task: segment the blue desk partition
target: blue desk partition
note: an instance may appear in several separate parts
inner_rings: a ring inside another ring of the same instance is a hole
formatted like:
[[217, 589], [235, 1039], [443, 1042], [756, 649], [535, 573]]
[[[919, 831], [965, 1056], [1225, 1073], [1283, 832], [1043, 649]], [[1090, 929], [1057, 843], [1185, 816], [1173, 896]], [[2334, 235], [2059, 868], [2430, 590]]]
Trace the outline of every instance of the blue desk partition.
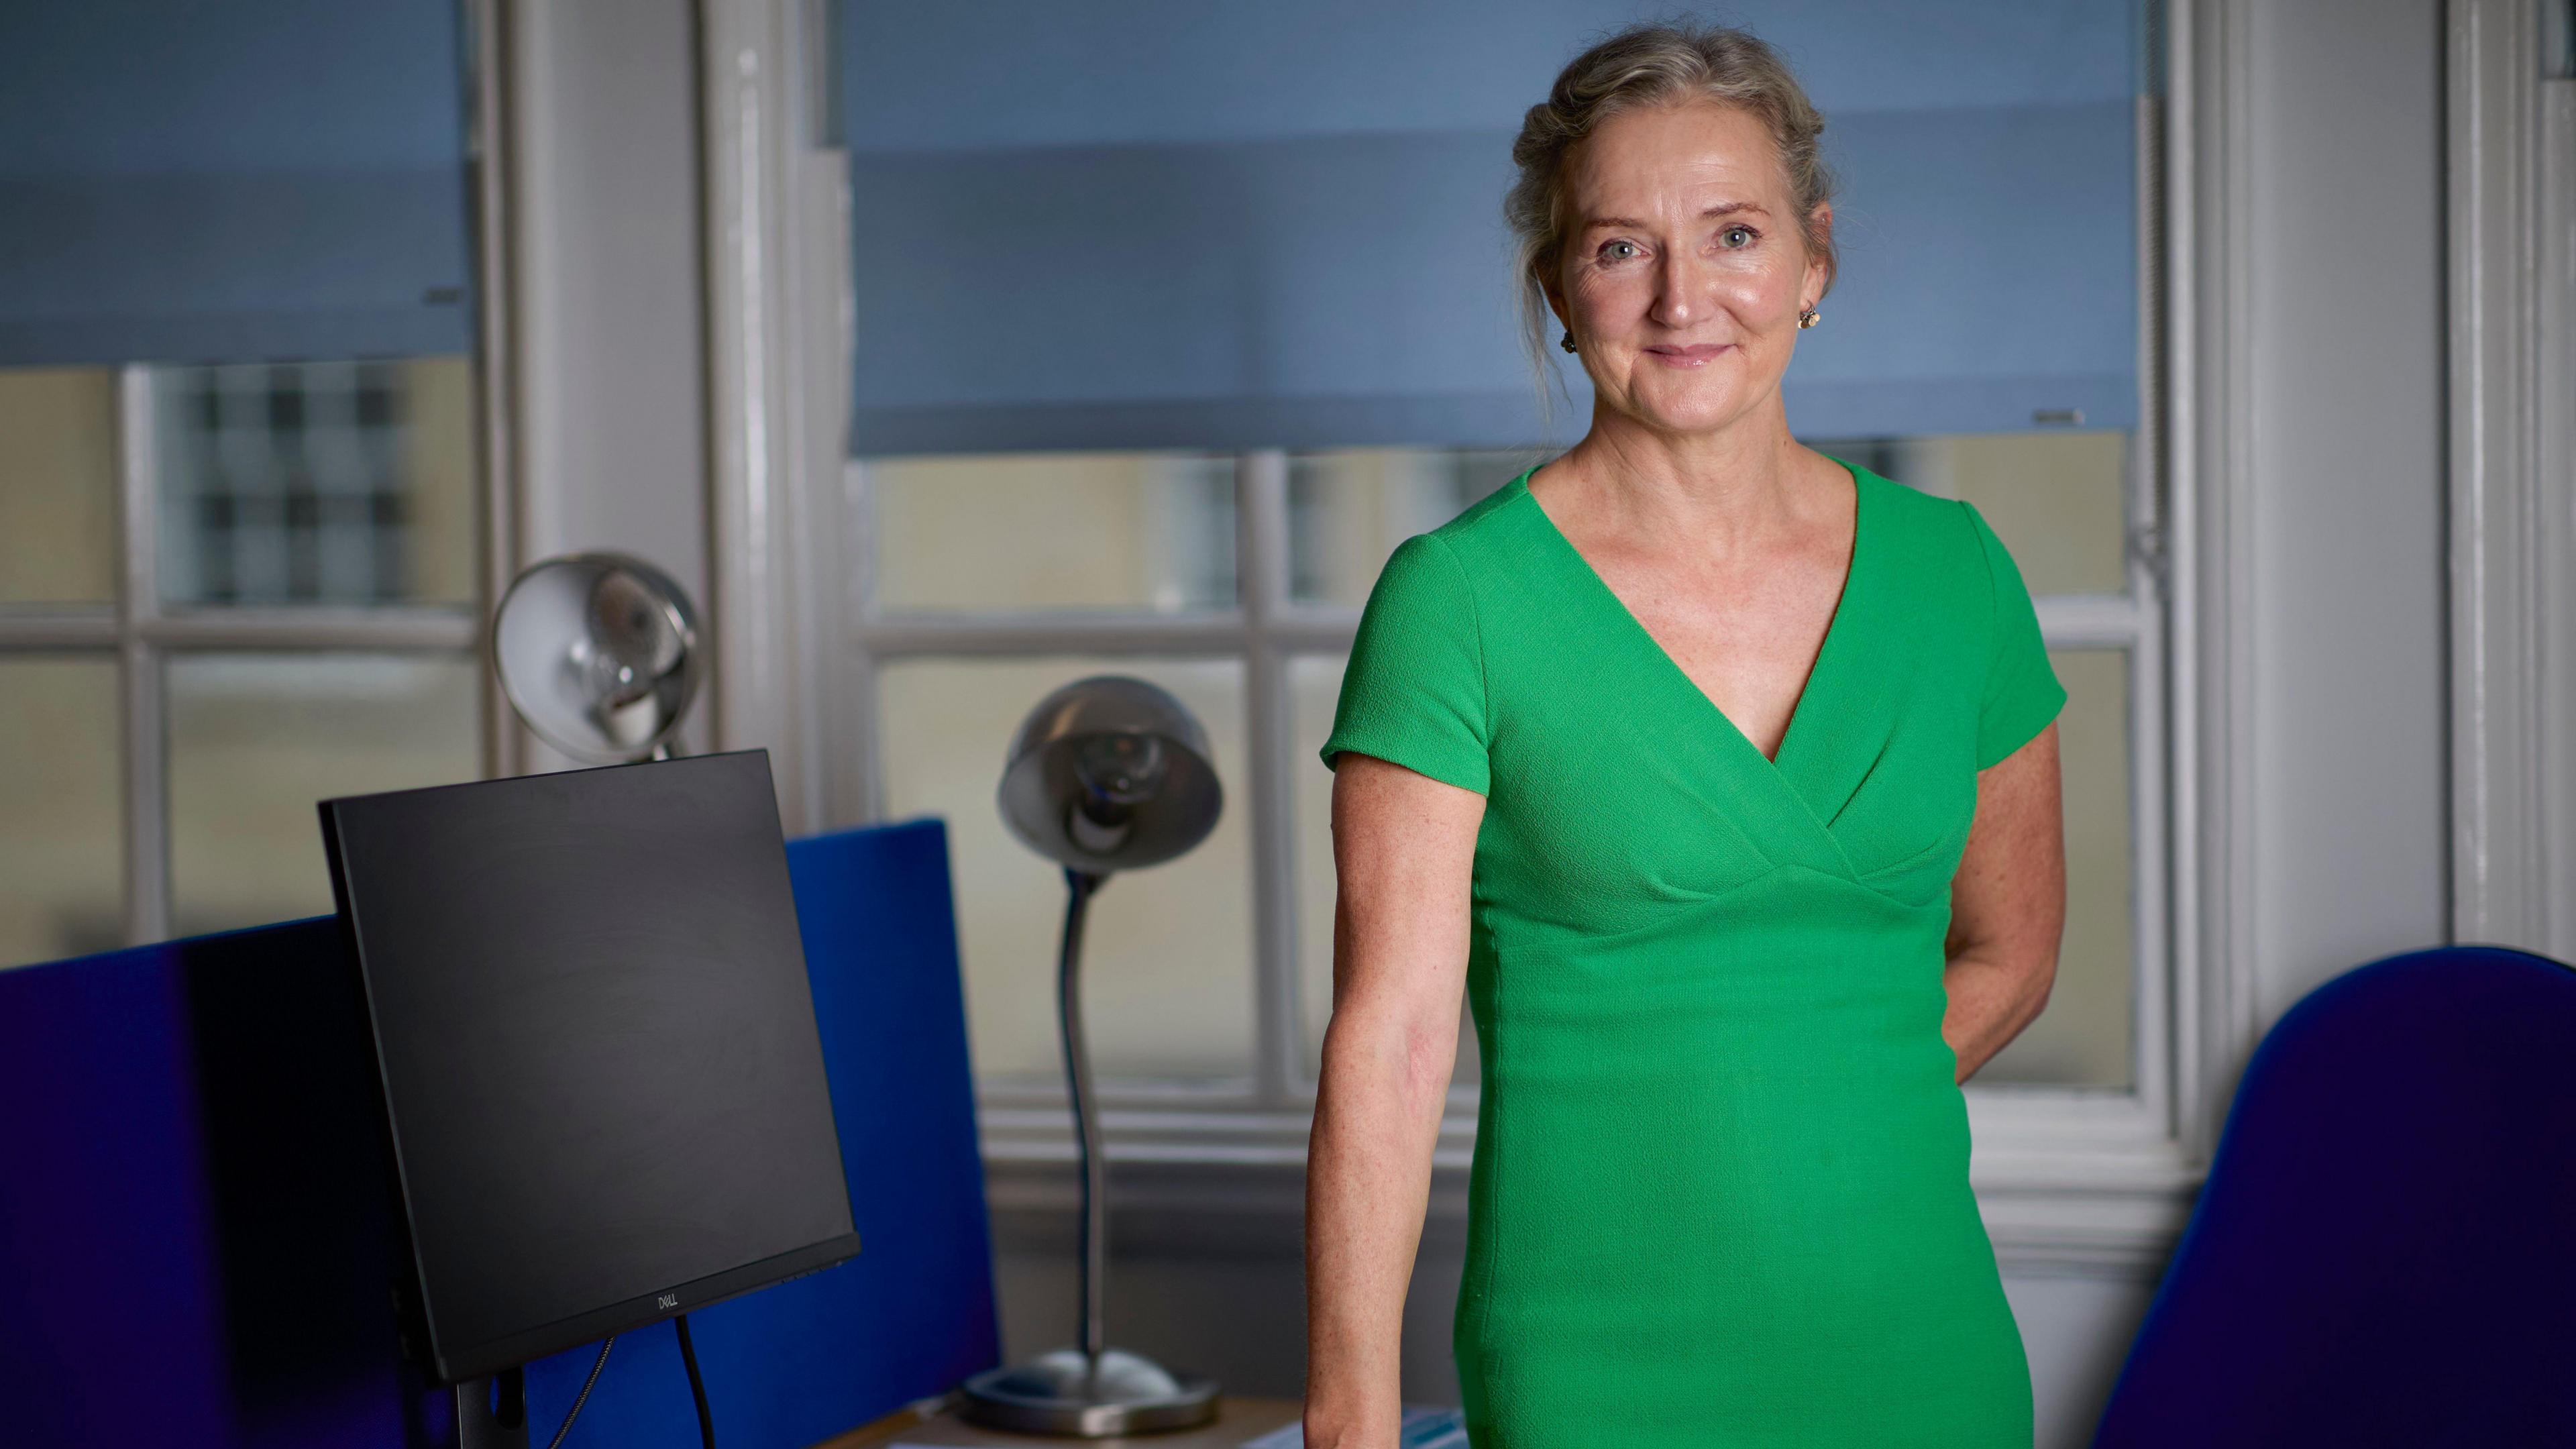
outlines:
[[[435, 1443], [446, 1426], [442, 1403], [399, 1358], [388, 1291], [391, 1206], [355, 977], [335, 920], [326, 916], [0, 973], [0, 1394], [11, 1444], [410, 1447]], [[944, 825], [927, 819], [791, 841], [790, 867], [862, 1253], [853, 1262], [691, 1314], [721, 1441], [738, 1449], [792, 1449], [878, 1417], [1000, 1360]], [[672, 1329], [659, 1324], [620, 1339], [570, 1443], [688, 1449], [698, 1438]], [[582, 1348], [529, 1367], [530, 1413], [540, 1445], [568, 1407], [596, 1351]]]

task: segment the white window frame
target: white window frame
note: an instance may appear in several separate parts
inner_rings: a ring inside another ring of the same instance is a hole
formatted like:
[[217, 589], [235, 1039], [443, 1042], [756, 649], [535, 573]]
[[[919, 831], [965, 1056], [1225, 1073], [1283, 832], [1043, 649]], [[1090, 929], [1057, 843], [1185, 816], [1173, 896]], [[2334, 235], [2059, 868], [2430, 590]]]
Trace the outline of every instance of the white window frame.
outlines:
[[[1098, 622], [1034, 614], [891, 620], [868, 617], [861, 536], [870, 503], [865, 468], [842, 456], [851, 337], [846, 157], [821, 144], [828, 61], [822, 0], [709, 0], [701, 7], [715, 452], [715, 610], [725, 655], [755, 655], [755, 678], [725, 672], [719, 744], [770, 746], [791, 820], [816, 828], [873, 820], [883, 790], [872, 774], [875, 670], [895, 658], [1056, 653], [1240, 657], [1248, 667], [1246, 802], [1253, 815], [1257, 1046], [1251, 1090], [1224, 1096], [1168, 1083], [1103, 1084], [1107, 1147], [1125, 1182], [1174, 1202], [1293, 1211], [1314, 1089], [1303, 1077], [1293, 930], [1286, 660], [1296, 652], [1347, 649], [1357, 613], [1286, 600], [1286, 455], [1274, 449], [1240, 457], [1241, 608], [1207, 616]], [[2138, 912], [2136, 1090], [2120, 1093], [1970, 1087], [1974, 1181], [2000, 1253], [2019, 1270], [2153, 1273], [2187, 1217], [2238, 1068], [2255, 1041], [2250, 899], [2241, 883], [2250, 853], [2250, 440], [2239, 398], [2251, 348], [2246, 300], [2248, 7], [2243, 0], [2169, 0], [2161, 31], [2162, 94], [2140, 99], [2140, 369], [2161, 382], [2158, 406], [2136, 429], [2132, 476], [2163, 484], [2132, 489], [2129, 596], [2040, 600], [2042, 629], [2052, 645], [2113, 645], [2130, 650]], [[997, 1084], [983, 1090], [982, 1131], [998, 1203], [1057, 1207], [1071, 1144], [1061, 1093]], [[1454, 1090], [1435, 1153], [1435, 1214], [1457, 1212], [1473, 1128], [1471, 1087]]]
[[172, 611], [161, 596], [159, 508], [163, 497], [152, 365], [129, 364], [113, 368], [115, 445], [114, 536], [116, 598], [108, 603], [0, 607], [0, 660], [34, 656], [117, 661], [124, 933], [129, 946], [164, 941], [171, 927], [166, 669], [173, 660], [245, 652], [276, 654], [361, 652], [398, 657], [454, 657], [474, 651], [479, 606], [300, 607], [218, 606]]
[[2567, 404], [2576, 388], [2576, 98], [2576, 7], [2567, 0], [2450, 0], [2446, 14], [2449, 306], [2452, 935], [2457, 941], [2504, 944], [2576, 961], [2576, 644], [2576, 522], [2568, 495], [2576, 470], [2576, 423]]

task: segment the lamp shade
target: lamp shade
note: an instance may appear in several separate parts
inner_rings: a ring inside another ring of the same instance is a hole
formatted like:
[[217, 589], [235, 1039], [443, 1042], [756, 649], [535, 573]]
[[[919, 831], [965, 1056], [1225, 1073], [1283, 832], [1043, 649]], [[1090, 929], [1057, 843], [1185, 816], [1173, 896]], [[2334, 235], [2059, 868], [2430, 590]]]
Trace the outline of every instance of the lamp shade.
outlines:
[[547, 743], [588, 765], [641, 761], [662, 747], [676, 731], [697, 689], [704, 668], [695, 610], [684, 589], [659, 568], [633, 556], [603, 552], [563, 555], [533, 564], [515, 579], [495, 614], [492, 644], [495, 667], [513, 710]]
[[1064, 865], [1099, 874], [1157, 864], [1185, 853], [1210, 834], [1222, 810], [1222, 792], [1204, 728], [1180, 701], [1158, 686], [1131, 677], [1102, 675], [1076, 680], [1050, 693], [1035, 706], [1012, 738], [998, 795], [1001, 814], [1012, 832], [1031, 849]]

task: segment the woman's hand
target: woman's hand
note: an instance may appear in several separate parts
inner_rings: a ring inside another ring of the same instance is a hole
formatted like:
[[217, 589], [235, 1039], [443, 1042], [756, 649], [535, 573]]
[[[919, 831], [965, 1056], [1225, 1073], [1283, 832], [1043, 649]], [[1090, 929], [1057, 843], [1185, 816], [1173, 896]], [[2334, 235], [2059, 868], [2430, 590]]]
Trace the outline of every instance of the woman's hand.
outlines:
[[1964, 1082], [2042, 1012], [2053, 984], [2065, 915], [2065, 870], [2057, 727], [2054, 722], [2012, 754], [1979, 774], [1975, 817], [1954, 880], [1945, 979], [1949, 1000], [1942, 1031], [1958, 1058], [1957, 1081]]
[[1335, 916], [1333, 1009], [1325, 1038], [1307, 1181], [1306, 1249], [1309, 1353], [1304, 1425], [1308, 1449], [1394, 1449], [1399, 1440], [1402, 1311], [1428, 1199], [1431, 1157], [1454, 1065], [1468, 951], [1471, 868], [1486, 797], [1372, 756], [1346, 751], [1338, 756], [1331, 817], [1338, 887]]

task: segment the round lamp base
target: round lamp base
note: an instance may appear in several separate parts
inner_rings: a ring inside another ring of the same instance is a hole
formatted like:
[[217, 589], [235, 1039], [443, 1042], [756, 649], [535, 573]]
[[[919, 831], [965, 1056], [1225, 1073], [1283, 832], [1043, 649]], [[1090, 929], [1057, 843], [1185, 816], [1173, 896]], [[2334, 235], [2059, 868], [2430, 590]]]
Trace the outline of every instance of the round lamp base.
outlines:
[[966, 1380], [963, 1415], [974, 1422], [1011, 1431], [1084, 1437], [1104, 1437], [1202, 1425], [1216, 1417], [1217, 1386], [1209, 1379], [1171, 1372], [1138, 1355], [1115, 1349], [1104, 1350], [1095, 1364], [1078, 1349], [1053, 1350], [1030, 1363], [987, 1371]]

